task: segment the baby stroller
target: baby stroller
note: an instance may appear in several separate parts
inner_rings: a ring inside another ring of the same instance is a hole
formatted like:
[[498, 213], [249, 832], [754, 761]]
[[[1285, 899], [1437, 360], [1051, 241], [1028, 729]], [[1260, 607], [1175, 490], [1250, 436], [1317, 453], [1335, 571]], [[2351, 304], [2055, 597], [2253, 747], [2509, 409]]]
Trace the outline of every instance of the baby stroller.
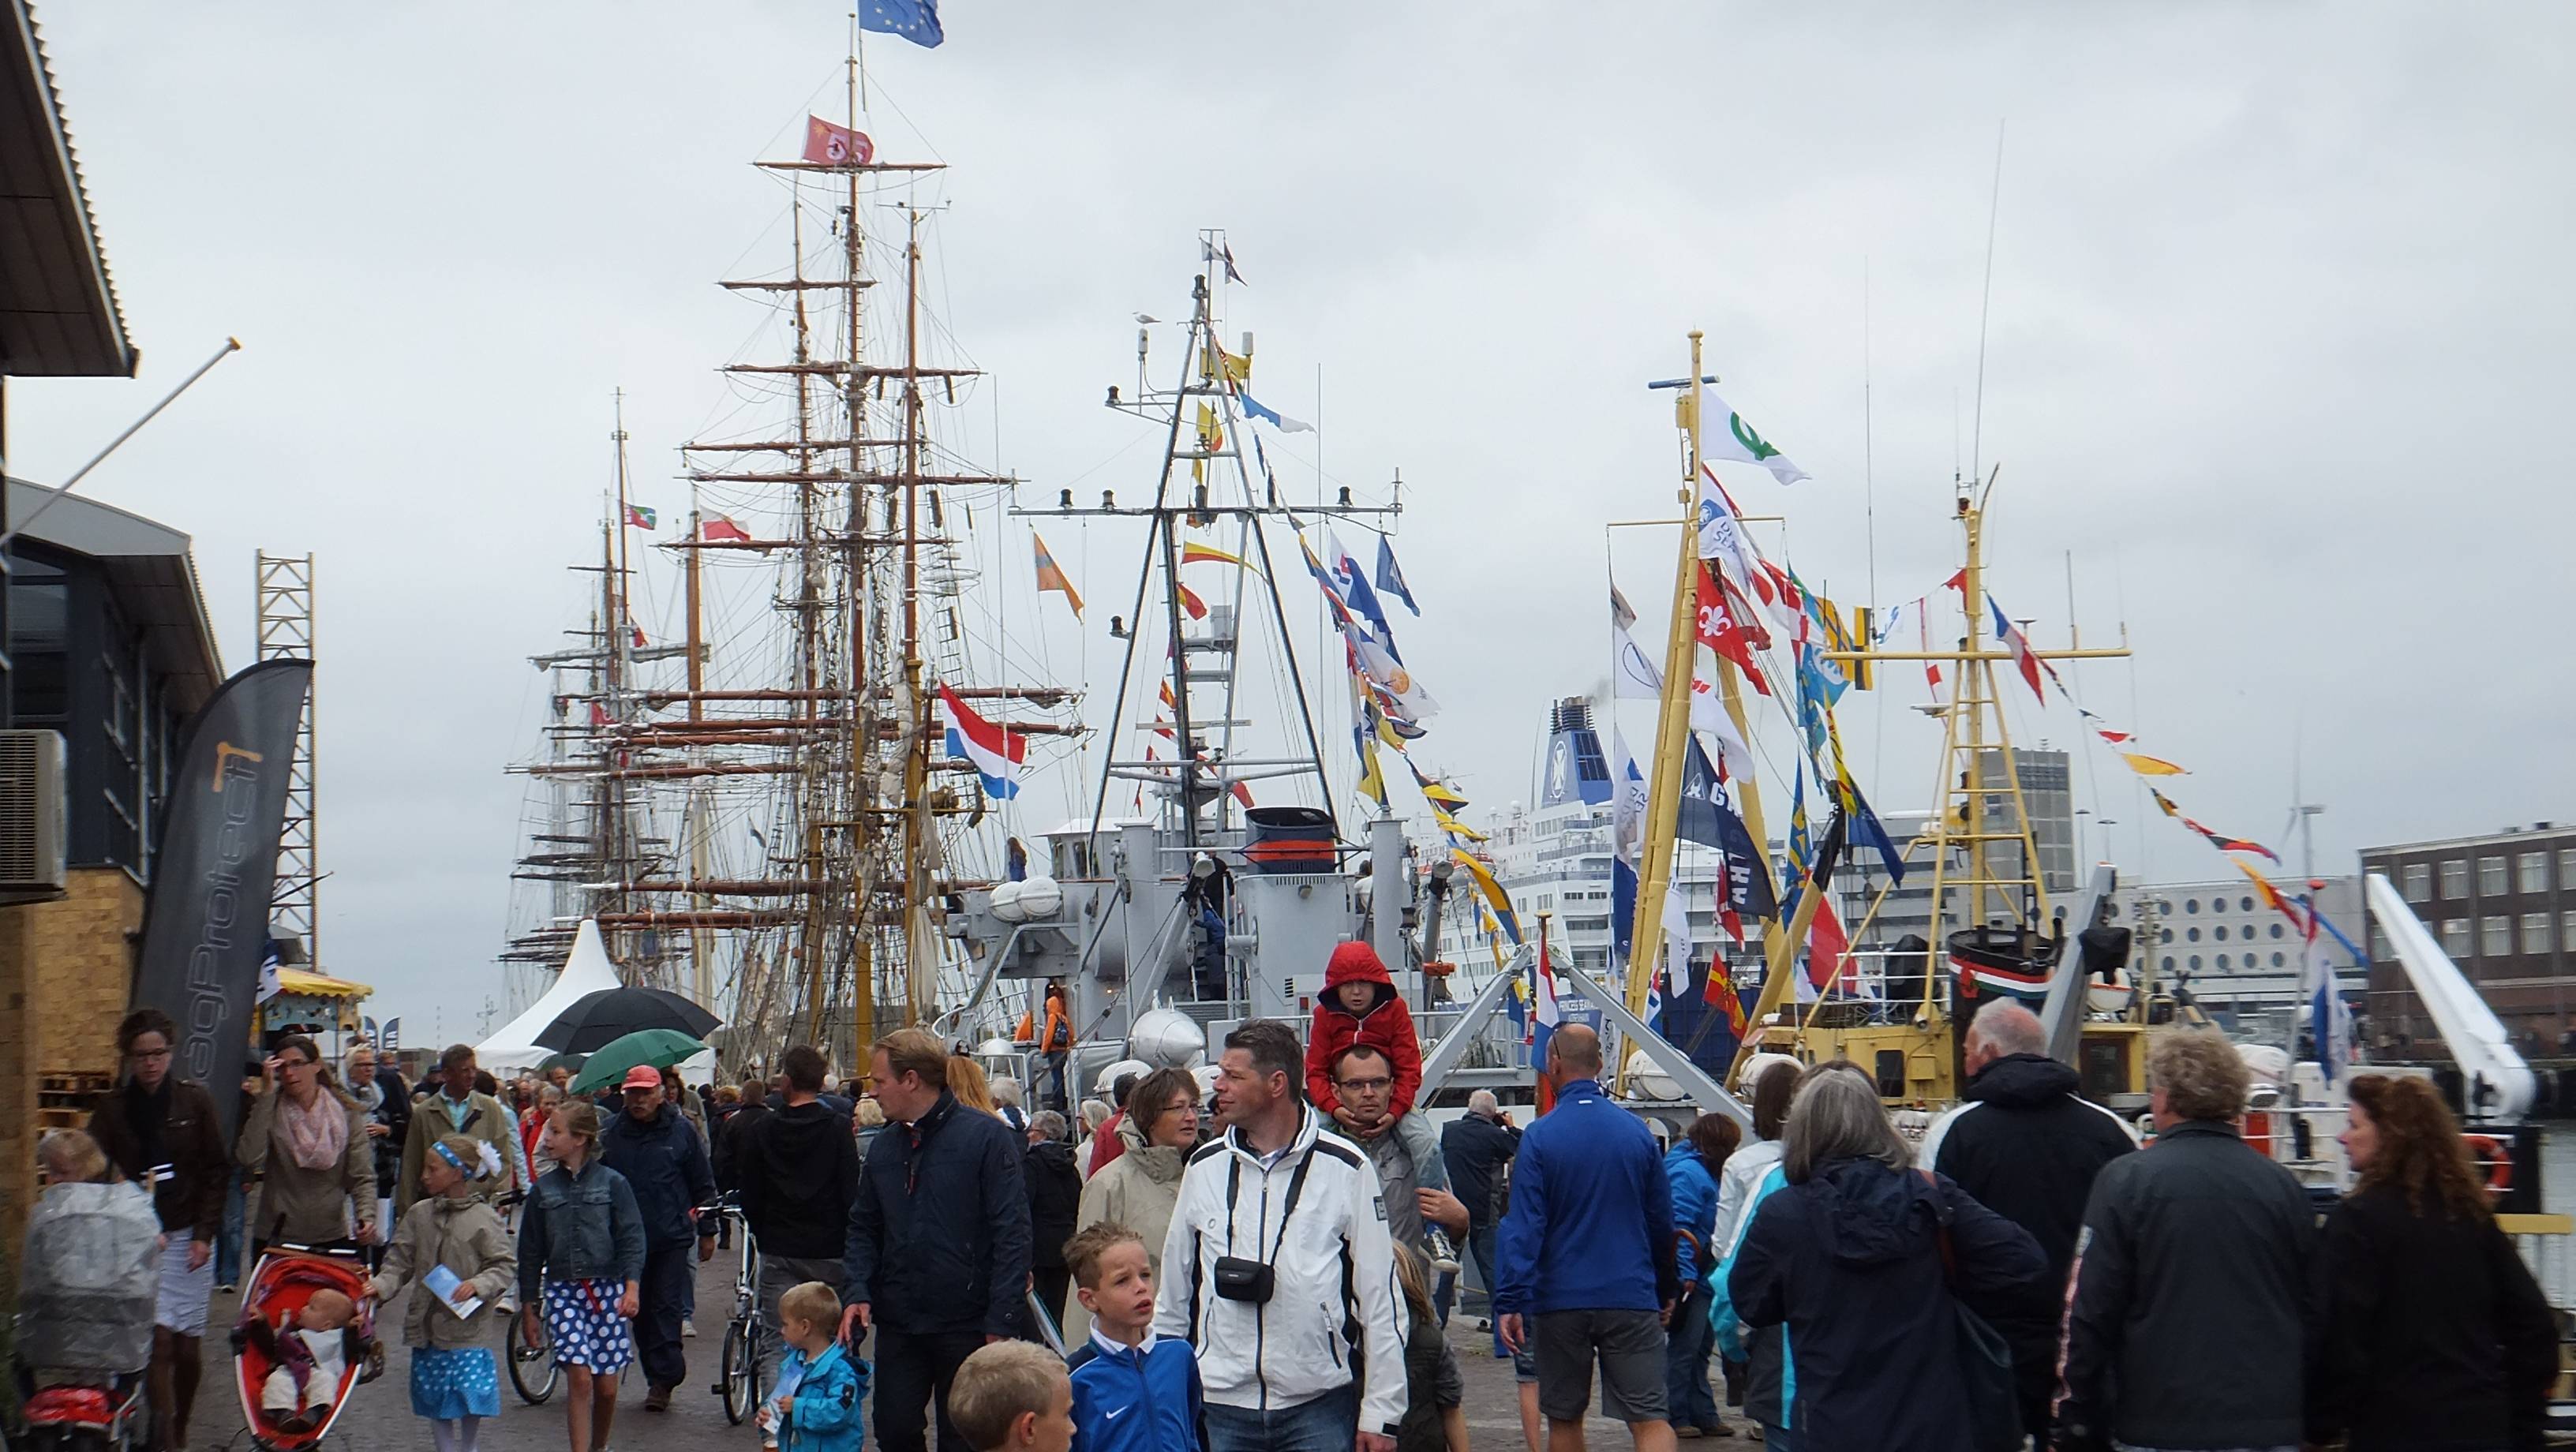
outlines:
[[75, 1183], [53, 1186], [39, 1199], [28, 1225], [16, 1337], [29, 1448], [85, 1452], [141, 1446], [149, 1440], [149, 1412], [143, 1392], [159, 1289], [160, 1227], [149, 1195], [133, 1184]]
[[[255, 1445], [266, 1452], [290, 1452], [318, 1446], [347, 1407], [353, 1387], [382, 1373], [382, 1348], [376, 1338], [368, 1275], [356, 1255], [318, 1252], [294, 1245], [271, 1244], [263, 1253], [243, 1294], [243, 1311], [232, 1333], [237, 1385], [245, 1421]], [[308, 1402], [329, 1399], [319, 1421], [305, 1427], [263, 1407], [262, 1391], [271, 1373], [282, 1366], [275, 1350], [284, 1334], [294, 1328], [307, 1300], [320, 1290], [336, 1290], [353, 1300], [356, 1318], [349, 1329], [362, 1350], [346, 1357], [336, 1386], [307, 1388]]]

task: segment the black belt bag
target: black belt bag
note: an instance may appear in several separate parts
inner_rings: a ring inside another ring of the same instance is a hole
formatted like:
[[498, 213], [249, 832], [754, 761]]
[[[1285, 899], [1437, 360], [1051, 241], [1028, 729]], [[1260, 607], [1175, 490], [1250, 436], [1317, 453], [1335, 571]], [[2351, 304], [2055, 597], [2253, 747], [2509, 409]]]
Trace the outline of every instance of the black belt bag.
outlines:
[[[1265, 1304], [1274, 1294], [1276, 1283], [1275, 1263], [1288, 1231], [1289, 1219], [1298, 1203], [1314, 1155], [1311, 1147], [1293, 1176], [1281, 1210], [1280, 1224], [1267, 1260], [1242, 1257], [1229, 1253], [1220, 1255], [1213, 1264], [1213, 1289], [1218, 1298], [1256, 1305]], [[1236, 1155], [1229, 1165], [1227, 1242], [1230, 1253], [1235, 1234], [1235, 1202], [1239, 1195], [1241, 1158]]]

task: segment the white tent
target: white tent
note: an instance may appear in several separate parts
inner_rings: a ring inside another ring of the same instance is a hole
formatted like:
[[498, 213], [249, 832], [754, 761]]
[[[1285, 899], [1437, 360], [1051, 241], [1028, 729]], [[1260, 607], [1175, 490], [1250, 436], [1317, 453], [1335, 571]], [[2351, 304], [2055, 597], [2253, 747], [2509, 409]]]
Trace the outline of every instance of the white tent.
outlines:
[[582, 997], [598, 990], [622, 986], [594, 920], [584, 919], [556, 982], [536, 1003], [477, 1047], [478, 1066], [497, 1075], [532, 1068], [556, 1051], [534, 1044], [533, 1037]]

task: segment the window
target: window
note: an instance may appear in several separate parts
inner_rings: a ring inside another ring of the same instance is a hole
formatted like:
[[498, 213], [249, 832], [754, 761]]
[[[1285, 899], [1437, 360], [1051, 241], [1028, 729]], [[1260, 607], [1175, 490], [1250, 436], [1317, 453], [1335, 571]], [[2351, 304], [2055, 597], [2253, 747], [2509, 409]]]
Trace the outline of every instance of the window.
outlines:
[[[2168, 955], [2161, 959], [2161, 968], [2168, 973], [2174, 970], [2176, 962], [2174, 956]], [[2576, 922], [2576, 918], [2571, 918], [2571, 922]]]
[[2201, 968], [2202, 964], [2202, 958], [2198, 955], [2191, 955], [2188, 961], [2189, 970], [2197, 972]]
[[2254, 900], [2249, 896], [2240, 899], [2240, 911], [2250, 913], [2255, 910]]
[[2483, 918], [2481, 955], [2489, 957], [2510, 956], [2513, 950], [2512, 919], [2505, 915], [2494, 915]]
[[2576, 908], [2563, 912], [2561, 927], [2561, 946], [2563, 952], [2576, 953]]
[[2455, 918], [2444, 922], [2441, 929], [2442, 944], [2446, 954], [2455, 960], [2468, 955], [2470, 948], [2471, 925], [2469, 919]]
[[2199, 911], [2200, 904], [2197, 898], [2186, 899], [2184, 906], [2186, 913], [2195, 914]]
[[2186, 931], [2187, 941], [2196, 942], [2201, 941], [2202, 931], [2198, 927], [2192, 927]]
[[2285, 955], [2278, 951], [2271, 953], [2271, 966], [2277, 969], [2285, 966]]
[[2410, 903], [2423, 903], [2429, 901], [2431, 896], [2431, 868], [2429, 864], [2411, 863], [2404, 866], [2402, 874], [2404, 897]]
[[[2371, 959], [2375, 962], [2387, 962], [2392, 960], [2385, 934], [2374, 921], [2369, 928], [2369, 947]], [[2571, 926], [2576, 926], [2576, 915], [2571, 915]]]
[[2479, 895], [2483, 897], [2502, 896], [2507, 892], [2507, 859], [2500, 855], [2479, 858]]
[[2284, 937], [2284, 928], [2282, 924], [2275, 922], [2269, 926], [2269, 936], [2276, 940]]
[[2169, 928], [2159, 929], [2159, 943], [2170, 944], [2174, 939], [2174, 931]]
[[2218, 925], [2212, 931], [2213, 940], [2224, 942], [2229, 939], [2229, 929], [2224, 925]]
[[2547, 853], [2538, 851], [2521, 853], [2518, 863], [2518, 891], [2527, 894], [2545, 893], [2549, 887], [2549, 862]]
[[2217, 955], [2215, 961], [2215, 968], [2221, 971], [2227, 970], [2230, 965], [2230, 956], [2223, 953]]
[[2527, 953], [2546, 953], [2549, 949], [2549, 914], [2545, 912], [2530, 912], [2522, 915], [2521, 928], [2521, 939], [2523, 951]]
[[2576, 889], [2576, 848], [2561, 848], [2558, 854], [2558, 878], [2561, 883]]
[[2467, 864], [2464, 859], [2440, 863], [2442, 899], [2456, 901], [2467, 897]]

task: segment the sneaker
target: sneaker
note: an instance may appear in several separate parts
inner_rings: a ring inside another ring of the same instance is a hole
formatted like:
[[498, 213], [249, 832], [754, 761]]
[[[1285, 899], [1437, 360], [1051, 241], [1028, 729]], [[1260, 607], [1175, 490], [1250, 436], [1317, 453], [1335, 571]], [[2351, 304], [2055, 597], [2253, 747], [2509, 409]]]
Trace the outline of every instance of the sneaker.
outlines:
[[1443, 1228], [1434, 1225], [1426, 1227], [1426, 1238], [1431, 1266], [1434, 1272], [1445, 1275], [1456, 1275], [1461, 1268], [1449, 1237]]
[[693, 1318], [684, 1318], [681, 1324], [681, 1335], [685, 1338], [694, 1338], [698, 1334], [694, 1326]]

